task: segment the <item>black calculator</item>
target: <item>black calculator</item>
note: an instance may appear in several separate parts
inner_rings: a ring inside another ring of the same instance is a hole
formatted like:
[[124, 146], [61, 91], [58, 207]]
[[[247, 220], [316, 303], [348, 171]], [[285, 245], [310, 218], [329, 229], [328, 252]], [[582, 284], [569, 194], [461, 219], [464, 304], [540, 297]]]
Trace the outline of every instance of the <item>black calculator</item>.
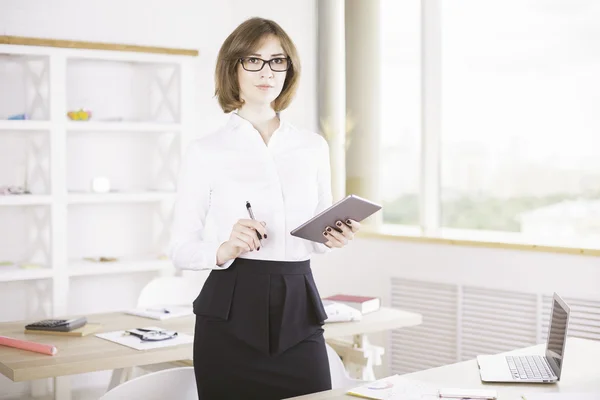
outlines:
[[67, 320], [65, 319], [50, 319], [38, 321], [27, 325], [24, 327], [28, 330], [58, 331], [63, 332], [68, 332], [81, 327], [87, 323], [87, 317], [81, 317]]

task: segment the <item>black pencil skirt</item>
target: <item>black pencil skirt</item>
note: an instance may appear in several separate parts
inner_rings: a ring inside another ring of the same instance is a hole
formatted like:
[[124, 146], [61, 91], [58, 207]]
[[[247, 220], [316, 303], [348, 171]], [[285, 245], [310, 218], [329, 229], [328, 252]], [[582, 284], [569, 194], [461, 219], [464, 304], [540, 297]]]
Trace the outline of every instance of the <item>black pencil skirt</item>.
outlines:
[[331, 383], [329, 367], [322, 326], [327, 317], [311, 273], [310, 261], [288, 262], [243, 259], [238, 257], [227, 270], [212, 270], [194, 304], [196, 319], [193, 356], [196, 381], [200, 400], [236, 399], [282, 399], [330, 389]]

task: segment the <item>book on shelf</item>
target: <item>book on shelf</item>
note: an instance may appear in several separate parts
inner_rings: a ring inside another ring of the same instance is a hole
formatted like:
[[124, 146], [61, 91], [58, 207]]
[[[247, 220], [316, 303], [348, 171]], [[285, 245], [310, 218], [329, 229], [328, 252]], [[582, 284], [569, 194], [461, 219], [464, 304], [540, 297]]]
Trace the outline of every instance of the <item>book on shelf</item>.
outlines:
[[367, 314], [379, 310], [381, 305], [380, 298], [376, 297], [368, 296], [363, 296], [343, 294], [337, 294], [332, 296], [326, 297], [322, 300], [327, 300], [347, 305], [358, 310], [363, 314]]

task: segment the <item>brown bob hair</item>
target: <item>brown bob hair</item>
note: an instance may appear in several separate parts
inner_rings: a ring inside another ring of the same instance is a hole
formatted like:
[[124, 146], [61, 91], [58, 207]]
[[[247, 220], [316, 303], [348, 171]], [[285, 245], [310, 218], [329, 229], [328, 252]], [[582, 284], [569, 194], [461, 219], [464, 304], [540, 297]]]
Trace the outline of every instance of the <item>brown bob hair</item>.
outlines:
[[300, 74], [300, 62], [295, 45], [285, 31], [275, 22], [271, 20], [255, 17], [245, 21], [236, 28], [226, 39], [220, 49], [217, 60], [215, 75], [215, 94], [221, 107], [225, 113], [229, 113], [241, 107], [245, 103], [240, 97], [240, 91], [238, 77], [238, 66], [240, 58], [245, 57], [258, 49], [265, 37], [272, 35], [278, 38], [285, 53], [291, 61], [291, 65], [287, 72], [286, 78], [280, 95], [273, 101], [272, 106], [276, 112], [282, 111], [289, 106], [297, 90]]

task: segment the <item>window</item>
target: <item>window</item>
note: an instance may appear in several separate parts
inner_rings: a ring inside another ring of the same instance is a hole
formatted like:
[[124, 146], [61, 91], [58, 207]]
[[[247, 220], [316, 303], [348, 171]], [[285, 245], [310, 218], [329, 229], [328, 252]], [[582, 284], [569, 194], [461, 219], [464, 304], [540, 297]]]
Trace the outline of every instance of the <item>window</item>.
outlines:
[[533, 0], [484, 1], [476, 0], [454, 0], [441, 3], [442, 27], [442, 177], [442, 225], [446, 227], [520, 232], [537, 236], [561, 237], [600, 235], [600, 74], [600, 3], [593, 1], [554, 0], [549, 2]]
[[420, 145], [420, 0], [381, 0], [382, 74], [382, 106], [381, 191], [383, 199], [383, 223], [410, 225], [419, 224]]
[[[477, 231], [479, 236], [490, 232], [512, 232], [520, 237], [545, 238], [563, 243], [576, 237], [596, 241], [600, 238], [600, 77], [600, 3], [592, 0], [511, 0], [501, 1], [461, 0], [424, 2], [439, 5], [441, 62], [439, 68], [442, 83], [438, 93], [441, 105], [439, 140], [441, 144], [439, 187], [440, 228]], [[416, 204], [434, 204], [419, 197], [419, 179], [426, 181], [431, 177], [418, 177], [420, 148], [420, 77], [419, 52], [428, 50], [429, 42], [420, 40], [420, 1], [398, 2], [382, 0], [383, 55], [383, 155], [382, 164], [384, 204], [388, 209], [383, 222], [398, 224], [418, 224], [418, 206], [407, 202], [412, 197]], [[436, 21], [429, 15], [423, 15], [425, 21]]]

